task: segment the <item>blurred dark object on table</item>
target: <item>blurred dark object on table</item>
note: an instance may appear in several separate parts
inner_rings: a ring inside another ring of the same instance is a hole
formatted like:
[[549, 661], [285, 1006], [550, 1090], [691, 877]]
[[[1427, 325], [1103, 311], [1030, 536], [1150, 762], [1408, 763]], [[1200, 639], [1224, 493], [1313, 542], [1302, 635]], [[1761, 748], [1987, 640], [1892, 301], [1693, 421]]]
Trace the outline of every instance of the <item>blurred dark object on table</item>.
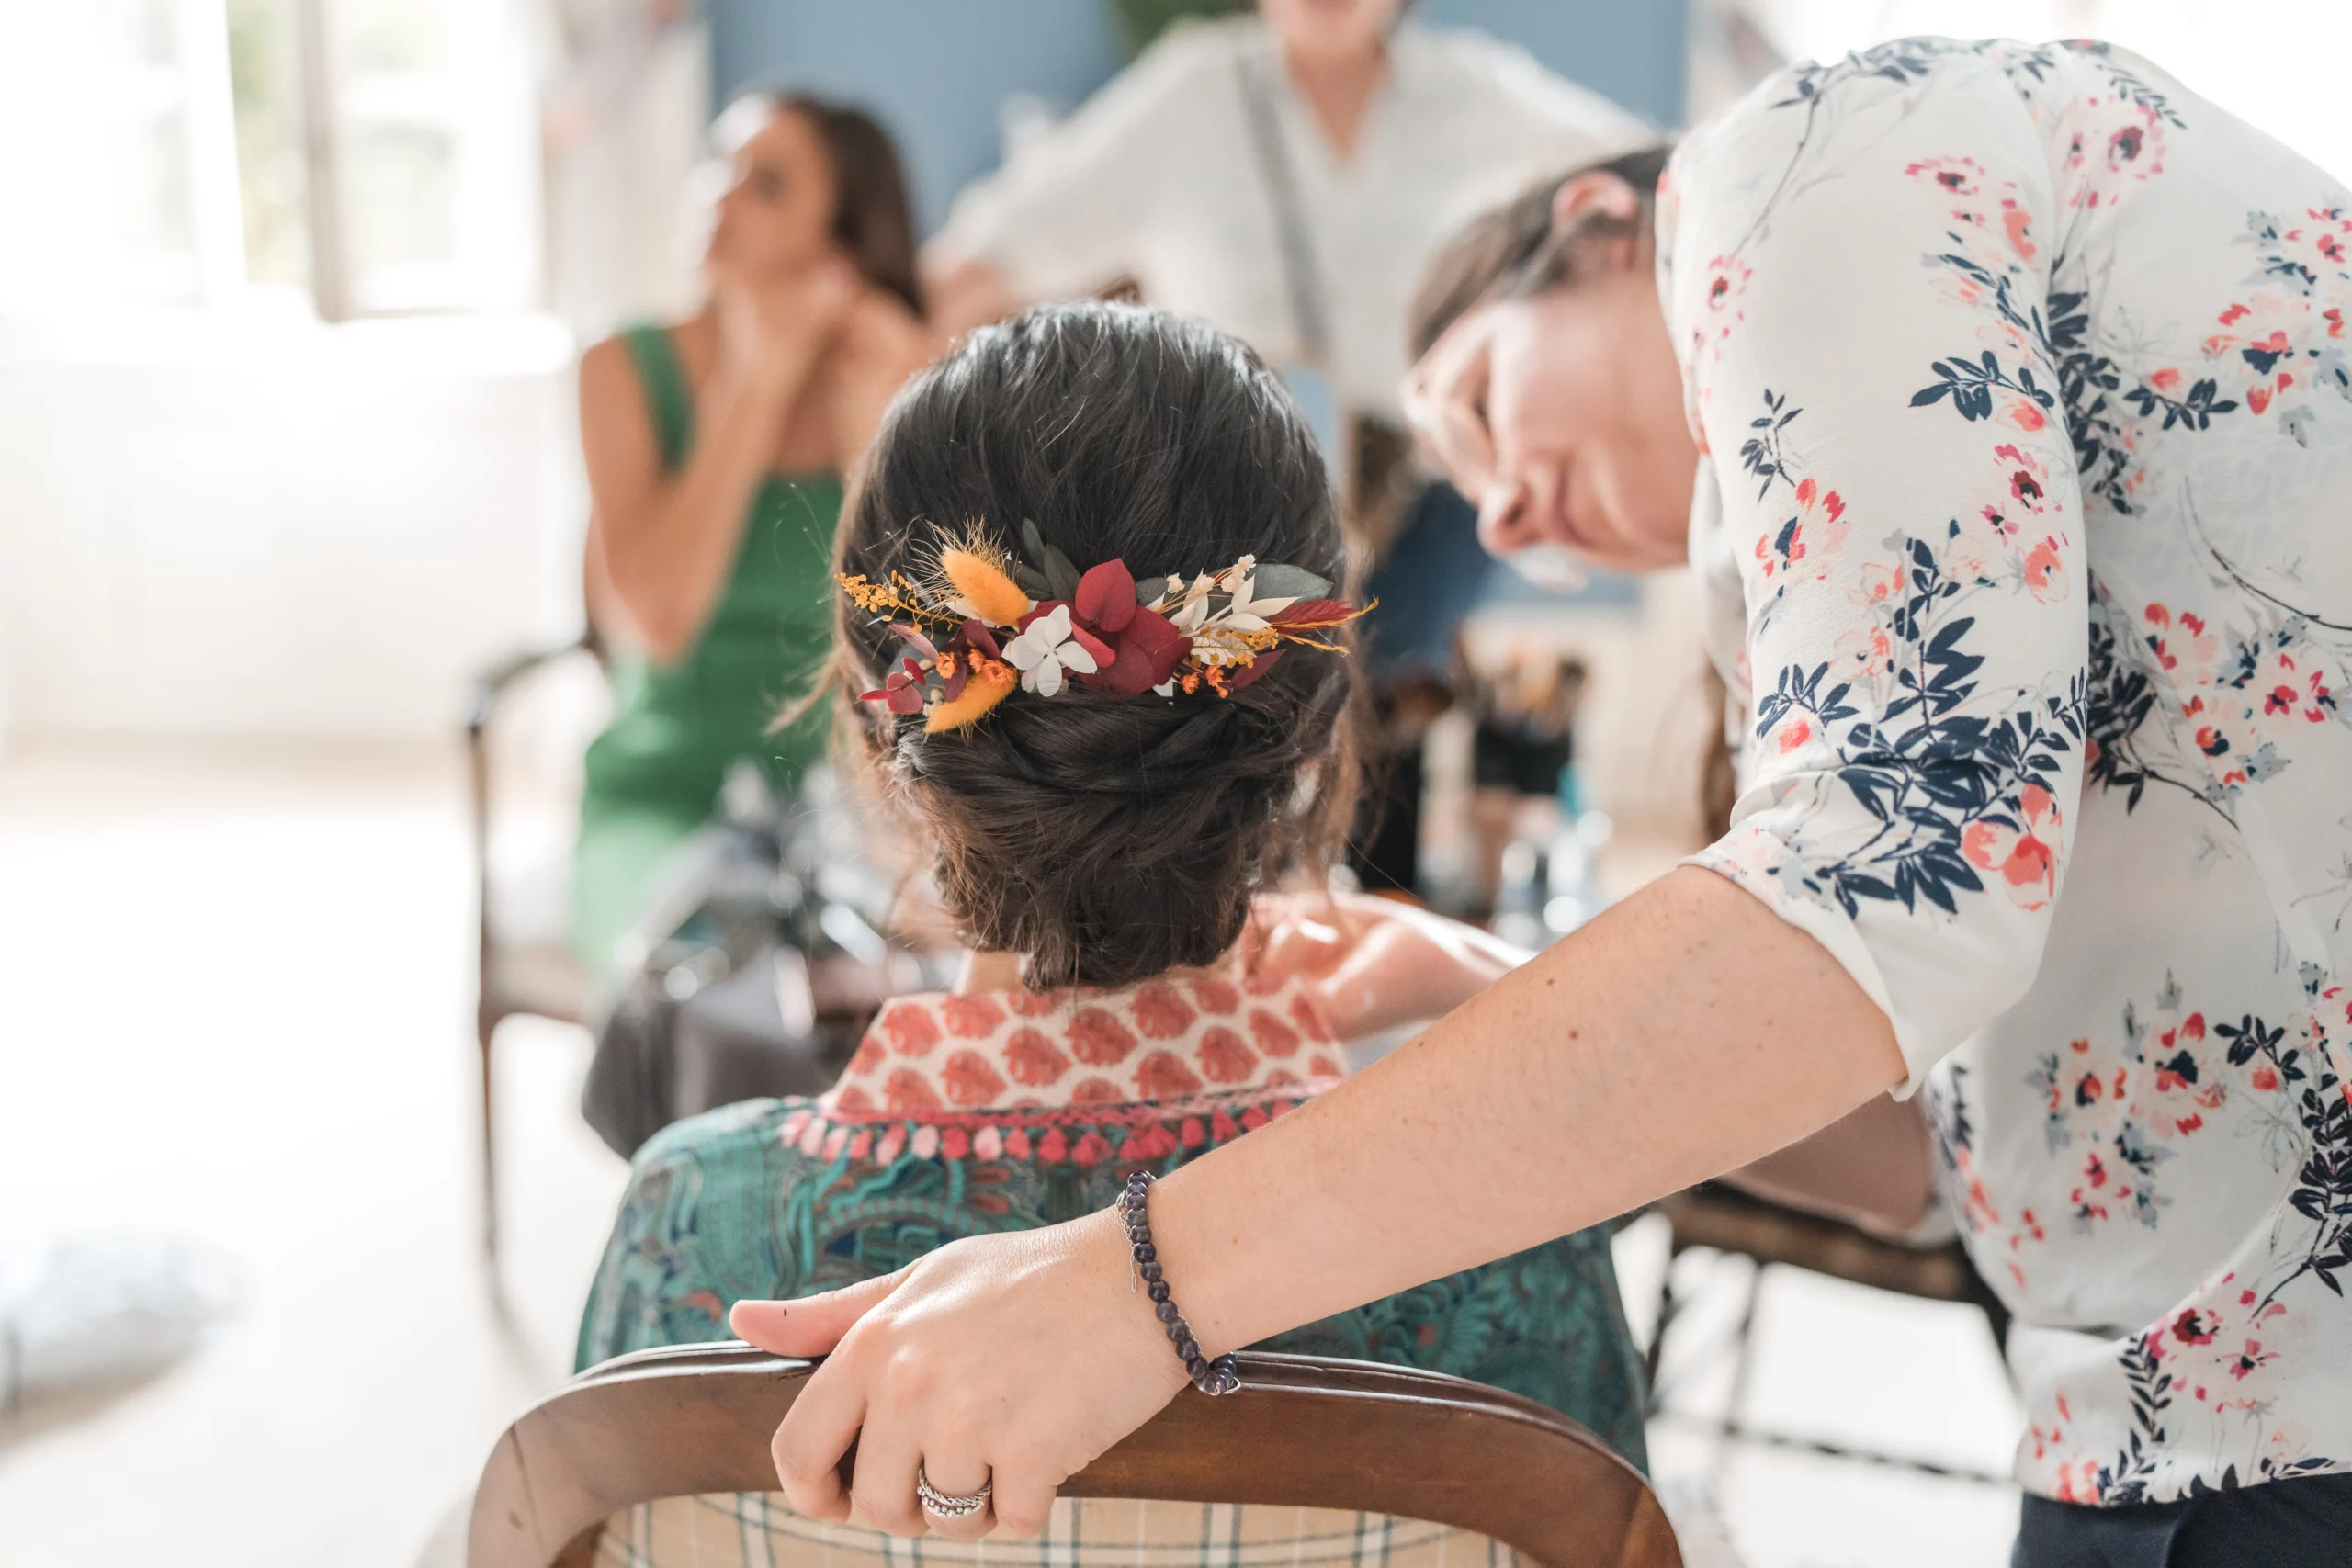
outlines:
[[894, 875], [867, 857], [861, 817], [822, 771], [811, 773], [797, 795], [779, 802], [748, 768], [729, 777], [723, 819], [701, 832], [634, 935], [630, 966], [597, 1029], [597, 1046], [582, 1092], [582, 1113], [610, 1147], [627, 1158], [661, 1129], [684, 1117], [747, 1100], [821, 1093], [845, 1067], [875, 1010], [893, 993], [948, 983], [953, 953], [922, 956], [883, 937], [899, 888]]
[[1502, 908], [1507, 851], [1514, 840], [1547, 845], [1581, 816], [1582, 805], [1573, 772], [1575, 723], [1587, 682], [1587, 668], [1580, 660], [1544, 653], [1515, 652], [1501, 669], [1481, 669], [1464, 649], [1457, 660], [1457, 690], [1473, 720], [1471, 820], [1476, 850], [1469, 919], [1485, 922]]
[[1365, 588], [1366, 600], [1376, 606], [1364, 622], [1361, 649], [1371, 721], [1361, 743], [1363, 775], [1361, 802], [1349, 839], [1349, 863], [1364, 891], [1420, 896], [1419, 846], [1424, 784], [1423, 746], [1429, 726], [1453, 705], [1451, 665], [1459, 627], [1483, 598], [1493, 563], [1476, 543], [1475, 509], [1450, 485], [1432, 480], [1398, 510], [1392, 538], [1362, 538], [1374, 561]]

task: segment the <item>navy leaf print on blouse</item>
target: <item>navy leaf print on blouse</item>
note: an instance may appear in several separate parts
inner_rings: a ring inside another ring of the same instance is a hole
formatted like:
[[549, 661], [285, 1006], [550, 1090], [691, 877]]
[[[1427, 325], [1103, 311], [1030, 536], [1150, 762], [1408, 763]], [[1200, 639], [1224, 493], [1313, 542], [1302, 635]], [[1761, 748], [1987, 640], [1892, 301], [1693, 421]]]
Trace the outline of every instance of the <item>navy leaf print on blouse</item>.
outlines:
[[2077, 674], [2066, 697], [2047, 697], [1996, 719], [1962, 711], [1976, 694], [1984, 659], [1965, 646], [1978, 623], [1969, 615], [1936, 623], [1934, 610], [1963, 588], [1943, 570], [1926, 540], [1908, 543], [1907, 591], [1891, 628], [1898, 641], [1895, 695], [1873, 722], [1849, 702], [1850, 683], [1828, 684], [1828, 664], [1784, 667], [1758, 702], [1758, 739], [1804, 717], [1837, 750], [1834, 777], [1881, 826], [1858, 850], [1808, 863], [1803, 878], [1807, 890], [1832, 897], [1850, 919], [1858, 916], [1862, 900], [1891, 901], [1915, 911], [1922, 901], [1948, 914], [1958, 914], [1957, 894], [1983, 892], [1985, 885], [1962, 852], [1967, 830], [1981, 822], [2020, 832], [2025, 825], [2024, 792], [2031, 785], [2054, 794], [2064, 757], [2080, 744], [2085, 682]]
[[1949, 396], [1957, 411], [1969, 421], [1990, 419], [1995, 412], [1992, 392], [1996, 389], [2016, 391], [2046, 409], [2055, 407], [2056, 394], [2037, 382], [2030, 368], [2021, 366], [2013, 377], [2003, 370], [1992, 350], [1984, 350], [1977, 361], [1959, 358], [1933, 361], [1928, 368], [1939, 378], [1914, 393], [1911, 407], [1930, 406]]

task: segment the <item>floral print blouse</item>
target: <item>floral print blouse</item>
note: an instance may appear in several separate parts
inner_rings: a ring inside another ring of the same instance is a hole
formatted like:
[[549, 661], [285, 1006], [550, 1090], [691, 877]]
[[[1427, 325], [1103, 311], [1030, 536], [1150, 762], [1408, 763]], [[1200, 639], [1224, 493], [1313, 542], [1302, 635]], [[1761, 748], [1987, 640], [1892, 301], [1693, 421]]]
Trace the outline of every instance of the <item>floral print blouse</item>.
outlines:
[[1697, 858], [1819, 940], [1886, 1012], [1940, 1138], [1950, 1191], [1981, 1269], [2018, 1314], [2008, 1350], [2030, 1422], [2017, 1461], [2026, 1488], [2055, 1499], [2118, 1506], [2352, 1467], [2352, 197], [2336, 180], [2120, 49], [1914, 39], [1781, 73], [1685, 142], [1660, 187], [1660, 283], [1703, 453], [1691, 537], [1714, 660], [1727, 678], [1742, 789], [1730, 832]]

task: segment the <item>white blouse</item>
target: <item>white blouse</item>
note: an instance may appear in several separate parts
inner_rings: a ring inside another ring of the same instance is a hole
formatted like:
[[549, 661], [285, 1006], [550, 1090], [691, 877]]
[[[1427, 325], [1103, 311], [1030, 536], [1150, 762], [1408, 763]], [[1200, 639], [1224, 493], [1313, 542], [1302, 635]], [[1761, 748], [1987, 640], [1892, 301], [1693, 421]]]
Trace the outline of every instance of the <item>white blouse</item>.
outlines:
[[1407, 368], [1408, 305], [1419, 275], [1435, 248], [1467, 220], [1540, 178], [1657, 140], [1631, 112], [1547, 73], [1522, 51], [1475, 33], [1401, 27], [1391, 39], [1389, 74], [1370, 106], [1352, 160], [1341, 161], [1282, 70], [1275, 43], [1255, 16], [1175, 27], [1069, 118], [1014, 152], [1005, 168], [966, 190], [933, 246], [946, 260], [985, 260], [1025, 299], [1082, 297], [1132, 276], [1148, 302], [1233, 332], [1277, 364], [1309, 362], [1292, 300], [1274, 201], [1253, 137], [1244, 72], [1259, 82], [1289, 169], [1329, 335], [1328, 370], [1347, 407], [1396, 416], [1396, 387]]
[[2352, 198], [2338, 181], [2120, 50], [1915, 39], [1783, 73], [1686, 141], [1660, 189], [1660, 282], [1705, 451], [1691, 542], [1734, 700], [1743, 787], [1731, 832], [1698, 858], [1819, 940], [1887, 1013], [1942, 1142], [1951, 1192], [1980, 1268], [2018, 1315], [2008, 1349], [2028, 1414], [2018, 1473], [2037, 1495], [2114, 1506], [2352, 1466]]

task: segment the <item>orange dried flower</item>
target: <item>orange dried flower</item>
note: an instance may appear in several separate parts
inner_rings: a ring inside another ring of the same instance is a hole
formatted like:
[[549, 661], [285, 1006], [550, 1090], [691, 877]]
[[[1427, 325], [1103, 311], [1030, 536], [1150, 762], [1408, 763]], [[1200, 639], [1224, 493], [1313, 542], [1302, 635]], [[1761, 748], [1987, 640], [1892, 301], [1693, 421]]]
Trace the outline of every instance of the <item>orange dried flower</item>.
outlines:
[[924, 726], [925, 733], [932, 734], [961, 728], [975, 723], [1005, 699], [1014, 688], [1012, 682], [997, 683], [989, 680], [976, 679], [967, 682], [963, 691], [955, 700], [934, 704], [928, 711]]
[[969, 606], [975, 616], [989, 626], [1012, 626], [1031, 608], [1031, 602], [1000, 563], [972, 549], [959, 546], [942, 551], [939, 568], [963, 603]]

